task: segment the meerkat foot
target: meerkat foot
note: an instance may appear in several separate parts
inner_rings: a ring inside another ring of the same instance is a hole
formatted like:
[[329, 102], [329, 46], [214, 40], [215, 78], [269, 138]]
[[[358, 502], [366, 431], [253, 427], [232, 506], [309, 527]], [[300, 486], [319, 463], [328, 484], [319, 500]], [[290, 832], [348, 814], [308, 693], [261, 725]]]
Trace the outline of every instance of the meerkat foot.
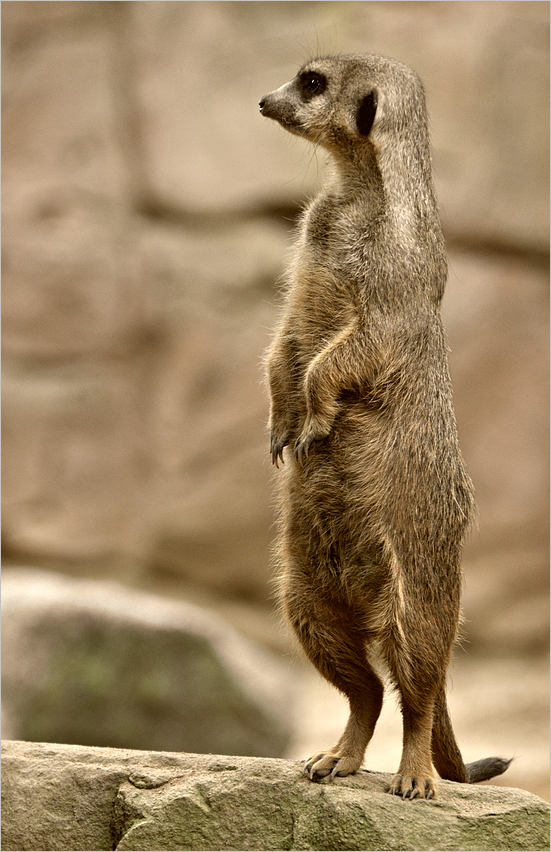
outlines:
[[304, 766], [304, 771], [312, 781], [330, 775], [332, 780], [336, 777], [343, 777], [351, 774], [355, 774], [359, 768], [362, 762], [350, 755], [339, 755], [332, 752], [323, 752], [310, 757], [306, 762]]
[[409, 798], [432, 799], [436, 798], [436, 792], [434, 782], [432, 778], [415, 777], [396, 774], [392, 780], [389, 792], [392, 795], [401, 795], [404, 799]]

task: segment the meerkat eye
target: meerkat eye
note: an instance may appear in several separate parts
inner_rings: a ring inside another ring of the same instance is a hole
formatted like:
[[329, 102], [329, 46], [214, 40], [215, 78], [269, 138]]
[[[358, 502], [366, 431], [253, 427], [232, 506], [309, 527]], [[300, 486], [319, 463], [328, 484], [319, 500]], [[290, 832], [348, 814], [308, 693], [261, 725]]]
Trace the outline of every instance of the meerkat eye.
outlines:
[[308, 99], [323, 93], [327, 86], [327, 81], [324, 75], [319, 74], [315, 72], [303, 72], [300, 76], [299, 81], [303, 96]]

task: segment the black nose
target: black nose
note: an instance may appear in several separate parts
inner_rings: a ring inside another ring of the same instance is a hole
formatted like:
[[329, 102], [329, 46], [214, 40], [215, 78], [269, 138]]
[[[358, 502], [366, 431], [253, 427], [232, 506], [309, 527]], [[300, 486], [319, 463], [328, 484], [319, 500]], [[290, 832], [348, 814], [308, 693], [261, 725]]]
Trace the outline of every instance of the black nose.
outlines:
[[260, 112], [262, 113], [264, 106], [265, 106], [266, 98], [262, 98], [259, 103]]

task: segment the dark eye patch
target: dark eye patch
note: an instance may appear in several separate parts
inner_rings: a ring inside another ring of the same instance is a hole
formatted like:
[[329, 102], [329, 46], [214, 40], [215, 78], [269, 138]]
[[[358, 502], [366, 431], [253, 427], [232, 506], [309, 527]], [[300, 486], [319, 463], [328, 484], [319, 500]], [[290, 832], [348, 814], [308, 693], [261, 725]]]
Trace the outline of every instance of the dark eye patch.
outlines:
[[327, 80], [325, 76], [316, 72], [302, 72], [299, 77], [299, 85], [304, 98], [308, 100], [315, 96], [322, 94], [327, 87]]

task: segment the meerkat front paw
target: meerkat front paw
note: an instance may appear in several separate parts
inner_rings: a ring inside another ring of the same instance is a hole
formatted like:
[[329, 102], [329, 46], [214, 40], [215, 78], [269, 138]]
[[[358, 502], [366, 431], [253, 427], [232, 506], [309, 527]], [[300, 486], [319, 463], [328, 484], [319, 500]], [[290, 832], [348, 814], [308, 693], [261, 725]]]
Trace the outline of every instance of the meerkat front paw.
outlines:
[[304, 425], [303, 429], [296, 441], [294, 447], [294, 457], [298, 464], [302, 465], [305, 460], [308, 456], [310, 448], [313, 442], [325, 438], [331, 430], [331, 424], [325, 424], [313, 418], [308, 418]]

